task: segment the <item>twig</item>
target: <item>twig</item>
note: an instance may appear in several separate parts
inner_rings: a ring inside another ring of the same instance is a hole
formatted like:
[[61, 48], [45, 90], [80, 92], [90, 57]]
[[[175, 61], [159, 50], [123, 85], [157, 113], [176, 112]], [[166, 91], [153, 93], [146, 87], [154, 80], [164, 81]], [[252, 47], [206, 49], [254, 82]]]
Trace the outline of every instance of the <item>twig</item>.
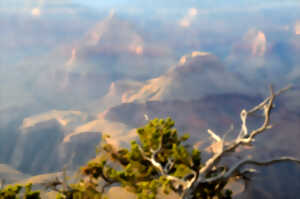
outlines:
[[266, 161], [257, 161], [250, 159], [248, 159], [242, 160], [235, 165], [229, 170], [224, 174], [222, 178], [228, 179], [229, 178], [233, 175], [233, 173], [240, 169], [242, 167], [246, 165], [266, 166], [271, 165], [276, 163], [285, 162], [294, 162], [298, 164], [300, 164], [300, 160], [297, 159], [293, 157], [280, 157], [278, 158]]
[[[205, 164], [198, 172], [197, 178], [189, 185], [189, 189], [186, 189], [185, 193], [183, 194], [183, 198], [188, 199], [192, 198], [192, 194], [198, 187], [202, 183], [207, 183], [219, 181], [233, 177], [233, 173], [243, 166], [247, 164], [260, 165], [258, 166], [269, 165], [278, 162], [287, 161], [291, 161], [295, 162], [300, 163], [300, 161], [294, 158], [288, 157], [283, 157], [269, 161], [261, 162], [256, 161], [248, 159], [240, 161], [226, 172], [225, 170], [218, 175], [213, 177], [207, 178], [207, 175], [212, 172], [213, 168], [217, 166], [219, 161], [228, 153], [236, 151], [234, 150], [242, 145], [248, 145], [255, 141], [255, 137], [265, 131], [271, 128], [270, 121], [270, 115], [275, 97], [286, 91], [292, 87], [290, 86], [286, 87], [274, 93], [273, 89], [270, 85], [270, 96], [263, 101], [259, 104], [248, 111], [244, 109], [241, 112], [240, 116], [242, 123], [240, 132], [236, 139], [230, 142], [224, 146], [225, 136], [222, 139], [212, 131], [209, 128], [208, 132], [214, 140], [218, 142], [222, 142], [222, 146], [221, 150], [216, 152], [211, 158], [207, 160]], [[247, 126], [247, 117], [252, 114], [262, 109], [264, 116], [264, 120], [263, 124], [259, 127], [253, 130], [249, 134]]]

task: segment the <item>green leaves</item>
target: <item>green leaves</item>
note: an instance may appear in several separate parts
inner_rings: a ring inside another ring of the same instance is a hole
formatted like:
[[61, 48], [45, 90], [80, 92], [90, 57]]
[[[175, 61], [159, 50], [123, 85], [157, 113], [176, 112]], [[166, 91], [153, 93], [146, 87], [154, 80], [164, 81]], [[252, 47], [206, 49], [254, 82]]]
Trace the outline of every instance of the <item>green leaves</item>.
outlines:
[[32, 191], [32, 184], [30, 183], [26, 185], [25, 188], [24, 198], [27, 199], [40, 199], [40, 192], [38, 191]]
[[191, 171], [188, 167], [183, 164], [179, 164], [175, 166], [176, 169], [174, 173], [172, 174], [175, 176], [179, 178], [182, 178], [186, 176], [191, 173]]
[[106, 160], [103, 160], [99, 162], [93, 161], [89, 162], [87, 165], [88, 166], [82, 167], [82, 169], [81, 170], [83, 174], [86, 174], [84, 175], [89, 176], [94, 178], [98, 178], [102, 176], [104, 167], [106, 163]]
[[150, 181], [144, 181], [137, 183], [138, 188], [137, 195], [139, 199], [155, 199], [161, 189], [165, 194], [168, 194], [171, 190], [170, 185], [170, 181], [165, 178], [166, 177], [161, 176], [160, 178], [154, 179]]
[[[115, 184], [123, 187], [127, 190], [136, 194], [139, 199], [156, 199], [159, 194], [168, 194], [176, 191], [179, 195], [183, 193], [186, 183], [194, 177], [202, 166], [201, 159], [201, 154], [199, 150], [190, 148], [186, 143], [189, 138], [188, 134], [179, 136], [177, 131], [174, 127], [175, 123], [170, 117], [166, 119], [155, 119], [137, 130], [138, 137], [138, 141], [132, 141], [129, 148], [121, 148], [117, 149], [106, 141], [107, 135], [103, 136], [103, 140], [98, 150], [97, 157], [89, 162], [80, 169], [83, 177], [79, 183], [68, 185], [61, 183], [63, 190], [60, 190], [57, 196], [60, 199], [64, 198], [69, 199], [81, 198], [85, 199], [106, 199], [105, 193], [107, 188]], [[229, 199], [232, 193], [223, 189], [227, 182], [220, 183], [208, 183], [199, 185], [194, 193], [194, 198], [210, 198]], [[0, 199], [18, 199], [23, 186], [9, 186], [0, 191]], [[32, 190], [32, 185], [30, 184], [25, 187], [24, 195], [25, 199], [38, 199], [40, 194]], [[217, 169], [208, 175], [212, 176], [221, 173], [222, 169]]]
[[15, 199], [19, 198], [19, 192], [21, 191], [22, 187], [23, 186], [17, 185], [13, 186], [7, 186], [2, 190], [0, 192], [0, 199]]
[[181, 136], [180, 140], [183, 141], [185, 141], [189, 139], [190, 135], [188, 134], [183, 134], [185, 135]]
[[192, 164], [192, 166], [194, 170], [199, 170], [201, 165], [201, 152], [197, 149], [193, 149], [191, 157], [192, 157], [193, 166]]
[[[167, 179], [166, 175], [170, 175], [175, 177], [182, 178], [192, 173], [192, 166], [197, 167], [198, 168], [201, 162], [200, 152], [196, 150], [191, 150], [184, 145], [183, 143], [188, 140], [189, 136], [187, 133], [180, 137], [179, 138], [177, 131], [174, 127], [175, 123], [171, 118], [165, 119], [154, 119], [144, 126], [136, 130], [139, 137], [139, 141], [132, 141], [129, 149], [124, 148], [116, 149], [110, 144], [107, 143], [105, 137], [100, 150], [98, 158], [89, 162], [86, 166], [82, 168], [82, 173], [87, 176], [94, 179], [101, 179], [109, 183], [116, 183], [137, 194], [138, 198], [149, 199], [155, 199], [159, 191], [163, 191], [165, 194], [173, 190], [172, 182]], [[156, 165], [154, 165], [152, 161], [156, 162], [165, 171], [163, 171]], [[161, 173], [166, 171], [166, 174]]]
[[[40, 192], [38, 191], [32, 191], [32, 184], [30, 183], [24, 186], [24, 187], [20, 185], [10, 185], [5, 187], [4, 189], [0, 190], [0, 199], [17, 199], [21, 198], [26, 199], [40, 199]], [[25, 189], [23, 192], [22, 189]], [[21, 193], [22, 192], [24, 193]]]
[[181, 141], [177, 138], [177, 134], [176, 129], [173, 129], [175, 123], [169, 118], [165, 119], [167, 120], [159, 119], [155, 119], [149, 122], [148, 124], [143, 127], [138, 129], [137, 132], [139, 136], [139, 138], [141, 142], [142, 148], [147, 152], [151, 150], [157, 150], [162, 144], [164, 148], [166, 145], [171, 146], [168, 142], [176, 142]]

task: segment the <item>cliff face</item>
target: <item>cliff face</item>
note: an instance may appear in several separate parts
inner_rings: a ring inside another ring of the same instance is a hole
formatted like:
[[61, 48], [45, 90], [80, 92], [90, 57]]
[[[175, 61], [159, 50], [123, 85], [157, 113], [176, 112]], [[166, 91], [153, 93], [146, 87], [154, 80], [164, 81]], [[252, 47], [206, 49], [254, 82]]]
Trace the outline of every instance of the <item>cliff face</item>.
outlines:
[[[227, 139], [230, 139], [237, 134], [240, 123], [239, 118], [239, 114], [242, 108], [248, 109], [260, 101], [262, 97], [252, 97], [240, 94], [221, 94], [219, 95], [211, 95], [199, 100], [183, 101], [179, 100], [173, 101], [152, 101], [144, 103], [126, 103], [112, 108], [101, 114], [94, 120], [78, 123], [73, 127], [74, 131], [70, 132], [66, 131], [67, 128], [62, 123], [55, 119], [39, 122], [33, 126], [29, 127], [22, 131], [15, 129], [16, 142], [7, 160], [10, 164], [24, 172], [33, 174], [46, 173], [60, 170], [66, 165], [73, 169], [83, 164], [95, 155], [95, 147], [101, 141], [101, 132], [110, 133], [113, 138], [114, 144], [127, 143], [135, 138], [135, 130], [129, 130], [138, 127], [146, 123], [145, 114], [151, 119], [155, 117], [164, 118], [170, 116], [176, 121], [176, 127], [181, 133], [188, 132], [192, 138], [190, 144], [200, 148], [203, 152], [204, 158], [210, 154], [206, 147], [210, 144], [209, 136], [206, 132], [209, 127], [222, 136], [233, 123], [235, 127], [235, 133], [230, 134]], [[245, 155], [252, 154], [254, 158], [263, 160], [285, 155], [299, 157], [299, 144], [300, 114], [295, 110], [290, 112], [286, 103], [280, 100], [275, 102], [276, 108], [272, 114], [273, 129], [258, 137], [254, 146], [247, 154], [242, 150], [232, 162], [237, 161]], [[263, 168], [257, 168], [259, 172], [248, 185], [247, 191], [237, 197], [240, 198], [272, 198], [275, 192], [279, 199], [288, 196], [292, 196], [298, 194], [299, 184], [295, 183], [300, 174], [299, 167], [292, 164], [279, 164], [271, 167]], [[257, 116], [249, 120], [249, 127], [252, 128], [261, 122], [261, 118]]]
[[12, 154], [11, 160], [11, 164], [16, 168], [27, 173], [39, 173], [44, 171], [49, 172], [54, 171], [60, 168], [60, 164], [56, 157], [58, 147], [60, 142], [63, 138], [63, 130], [60, 124], [55, 120], [51, 120], [44, 122], [40, 123], [35, 126], [28, 129], [24, 132], [20, 132], [19, 136], [18, 136], [15, 148]]
[[[130, 126], [140, 126], [146, 123], [144, 116], [146, 113], [151, 119], [154, 117], [172, 117], [176, 122], [176, 126], [180, 133], [187, 132], [191, 134], [191, 144], [198, 147], [204, 151], [203, 155], [207, 158], [206, 148], [210, 143], [209, 137], [206, 130], [210, 128], [221, 135], [226, 132], [230, 125], [234, 123], [235, 133], [229, 134], [228, 139], [230, 139], [237, 135], [240, 125], [239, 114], [242, 108], [248, 109], [259, 102], [260, 97], [251, 97], [244, 95], [228, 94], [226, 95], [216, 95], [207, 97], [201, 100], [187, 101], [180, 101], [162, 102], [156, 101], [144, 103], [132, 103], [124, 104], [113, 108], [105, 114], [106, 118], [111, 120], [125, 123]], [[274, 128], [256, 138], [256, 142], [251, 149], [238, 152], [236, 157], [227, 161], [233, 163], [248, 155], [258, 160], [265, 160], [275, 158], [281, 156], [293, 156], [300, 158], [299, 152], [300, 126], [300, 116], [298, 111], [290, 111], [288, 104], [284, 101], [280, 100], [275, 102], [276, 107], [272, 115], [271, 121]], [[298, 165], [291, 163], [283, 163], [269, 167], [261, 168], [257, 168], [258, 172], [247, 185], [246, 191], [236, 196], [238, 198], [292, 198], [299, 193], [300, 185], [297, 180], [300, 174], [300, 170]], [[258, 115], [249, 120], [248, 124], [250, 130], [262, 122], [260, 116]]]
[[84, 134], [80, 134], [72, 136], [68, 142], [60, 142], [60, 144], [58, 147], [58, 154], [56, 154], [61, 162], [61, 165], [68, 166], [66, 167], [70, 170], [76, 170], [78, 167], [83, 165], [88, 161], [96, 156], [96, 148], [99, 143], [100, 143], [101, 139], [101, 134], [98, 132], [85, 132]]
[[25, 174], [15, 169], [8, 165], [4, 164], [0, 164], [0, 180], [4, 180], [4, 183], [7, 184], [15, 182], [26, 178], [30, 176]]
[[101, 132], [88, 132], [85, 134], [73, 136], [69, 143], [65, 143], [63, 142], [65, 134], [69, 132], [65, 128], [57, 119], [52, 119], [43, 121], [37, 123], [33, 126], [22, 129], [20, 124], [19, 128], [3, 128], [0, 135], [4, 137], [1, 140], [1, 162], [7, 163], [13, 167], [25, 173], [32, 174], [39, 174], [60, 171], [65, 165], [70, 169], [76, 169], [90, 159], [95, 156], [95, 149], [100, 140], [101, 136]]
[[[212, 54], [204, 52], [196, 52], [183, 56], [177, 64], [176, 66], [170, 68], [167, 72], [162, 75], [142, 83], [138, 87], [131, 86], [131, 88], [120, 90], [121, 94], [114, 96], [119, 98], [122, 103], [155, 101], [174, 100], [188, 100], [199, 99], [205, 96], [209, 95], [234, 92], [241, 93], [249, 92], [249, 88], [247, 88], [243, 81], [233, 74], [228, 71], [217, 57]], [[123, 85], [126, 85], [124, 81]], [[112, 95], [112, 99], [114, 99]]]

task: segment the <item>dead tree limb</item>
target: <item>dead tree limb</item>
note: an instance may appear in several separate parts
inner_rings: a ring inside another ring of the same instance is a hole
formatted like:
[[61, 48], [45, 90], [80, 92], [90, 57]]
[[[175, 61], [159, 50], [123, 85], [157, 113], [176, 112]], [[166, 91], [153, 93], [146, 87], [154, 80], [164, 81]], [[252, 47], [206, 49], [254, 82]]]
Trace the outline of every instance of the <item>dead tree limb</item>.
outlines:
[[[280, 157], [272, 160], [261, 162], [250, 159], [246, 159], [239, 162], [234, 165], [227, 170], [222, 172], [218, 175], [213, 177], [207, 177], [209, 173], [213, 172], [213, 169], [219, 166], [218, 164], [222, 158], [226, 155], [235, 151], [238, 147], [247, 145], [252, 144], [255, 140], [256, 136], [273, 127], [270, 123], [270, 116], [272, 108], [273, 110], [275, 97], [290, 89], [291, 86], [286, 87], [274, 93], [272, 86], [270, 86], [270, 95], [264, 100], [259, 104], [248, 110], [243, 109], [240, 114], [241, 122], [241, 128], [238, 136], [234, 140], [225, 143], [225, 136], [223, 139], [214, 132], [208, 128], [208, 132], [215, 142], [220, 142], [220, 149], [216, 151], [214, 155], [206, 161], [204, 165], [198, 172], [198, 176], [186, 189], [182, 197], [184, 199], [193, 199], [193, 194], [200, 185], [205, 183], [220, 182], [236, 176], [237, 171], [241, 169], [244, 165], [252, 165], [265, 166], [280, 162], [286, 161], [290, 161], [295, 162], [300, 164], [300, 160], [296, 159], [292, 157]], [[259, 111], [263, 111], [264, 120], [261, 126], [249, 132], [247, 124], [247, 117]]]

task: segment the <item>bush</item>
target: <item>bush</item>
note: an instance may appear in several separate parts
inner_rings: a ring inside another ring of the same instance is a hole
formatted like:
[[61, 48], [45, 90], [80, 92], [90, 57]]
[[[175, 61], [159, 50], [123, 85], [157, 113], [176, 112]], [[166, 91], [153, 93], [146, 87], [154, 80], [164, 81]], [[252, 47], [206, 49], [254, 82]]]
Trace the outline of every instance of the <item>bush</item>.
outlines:
[[[262, 162], [256, 161], [250, 158], [244, 159], [232, 165], [225, 166], [219, 163], [226, 156], [233, 155], [237, 148], [241, 146], [250, 145], [255, 141], [256, 136], [271, 128], [270, 119], [271, 110], [274, 108], [273, 104], [275, 97], [288, 89], [287, 87], [275, 93], [271, 87], [271, 95], [258, 105], [249, 110], [242, 110], [240, 115], [242, 123], [239, 134], [236, 138], [230, 141], [225, 141], [227, 133], [222, 138], [210, 129], [208, 131], [217, 147], [213, 152], [214, 153], [205, 163], [201, 158], [201, 152], [196, 149], [192, 149], [186, 142], [190, 136], [186, 134], [181, 137], [174, 127], [175, 123], [171, 118], [163, 119], [155, 119], [137, 130], [138, 137], [138, 141], [132, 141], [129, 149], [125, 148], [117, 148], [107, 141], [108, 136], [103, 136], [102, 142], [96, 158], [90, 161], [81, 168], [82, 179], [77, 183], [73, 184], [69, 184], [64, 180], [57, 179], [47, 184], [47, 187], [58, 192], [57, 198], [74, 199], [103, 199], [108, 197], [105, 194], [109, 188], [115, 185], [121, 186], [128, 191], [136, 194], [139, 199], [156, 199], [160, 193], [168, 194], [171, 192], [176, 193], [181, 199], [228, 199], [232, 197], [232, 191], [225, 188], [230, 180], [239, 177], [246, 179], [249, 173], [255, 172], [254, 169], [244, 166], [251, 165], [255, 165], [262, 166], [284, 161], [292, 161], [300, 164], [300, 160], [290, 157], [282, 157]], [[262, 111], [264, 116], [264, 121], [259, 127], [251, 131], [248, 131], [247, 122], [247, 118], [258, 111]], [[17, 185], [15, 186], [8, 186], [0, 191], [0, 199], [5, 199], [18, 198], [23, 187]], [[25, 187], [24, 198], [40, 198], [39, 192], [32, 192], [30, 184]]]

